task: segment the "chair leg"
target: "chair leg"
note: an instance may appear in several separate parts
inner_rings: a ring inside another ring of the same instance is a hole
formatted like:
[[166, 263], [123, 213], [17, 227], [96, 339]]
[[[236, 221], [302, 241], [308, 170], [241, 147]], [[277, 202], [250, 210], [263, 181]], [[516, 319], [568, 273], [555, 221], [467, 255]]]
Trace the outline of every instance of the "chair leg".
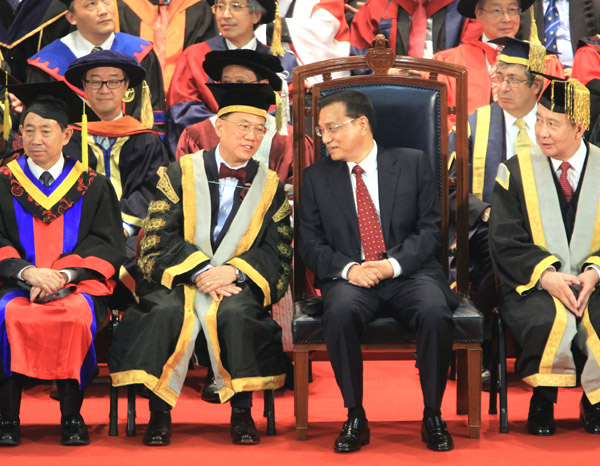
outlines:
[[507, 404], [507, 381], [506, 358], [506, 337], [501, 318], [499, 317], [498, 331], [499, 333], [499, 352], [500, 372], [499, 376], [500, 380], [500, 433], [508, 433], [509, 429], [508, 425]]
[[274, 406], [274, 390], [264, 390], [264, 415], [267, 419], [267, 435], [276, 435], [275, 417]]
[[468, 367], [468, 414], [469, 434], [470, 438], [480, 438], [481, 416], [481, 374], [482, 350], [480, 346], [479, 348], [470, 349], [466, 350], [467, 363]]
[[461, 349], [456, 351], [455, 350], [457, 360], [456, 367], [456, 380], [457, 400], [456, 404], [457, 414], [468, 414], [468, 365], [467, 350]]
[[109, 424], [109, 436], [118, 436], [118, 387], [114, 387], [111, 383], [110, 390], [110, 401]]
[[498, 317], [498, 310], [494, 309], [493, 316], [490, 355], [490, 381], [489, 404], [488, 414], [494, 415], [498, 413], [497, 408], [498, 389], [499, 369], [499, 341], [498, 328], [499, 324]]
[[296, 421], [297, 440], [306, 440], [308, 427], [308, 381], [309, 351], [294, 348], [294, 382], [295, 386], [294, 397], [294, 409]]
[[127, 388], [127, 397], [128, 401], [127, 418], [127, 423], [126, 436], [136, 436], [136, 424], [135, 426], [136, 410], [135, 404], [136, 398], [136, 385], [128, 385]]

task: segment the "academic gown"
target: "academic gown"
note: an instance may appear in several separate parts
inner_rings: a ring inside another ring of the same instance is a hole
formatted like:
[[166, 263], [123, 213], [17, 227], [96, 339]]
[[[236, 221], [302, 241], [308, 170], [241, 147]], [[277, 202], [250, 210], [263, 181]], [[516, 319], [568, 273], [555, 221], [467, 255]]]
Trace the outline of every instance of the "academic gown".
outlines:
[[22, 0], [15, 13], [6, 0], [0, 0], [0, 54], [10, 67], [10, 71], [21, 83], [26, 81], [26, 67], [28, 58], [53, 41], [67, 34], [71, 27], [65, 17], [67, 8], [61, 0]]
[[[106, 296], [111, 294], [115, 285], [114, 278], [124, 258], [124, 241], [116, 196], [107, 179], [91, 170], [86, 173], [79, 162], [67, 157], [63, 174], [49, 187], [44, 187], [29, 170], [24, 156], [0, 169], [0, 194], [5, 201], [0, 204], [0, 350], [0, 379], [10, 376], [14, 372], [41, 379], [77, 379], [82, 388], [89, 383], [96, 369], [93, 338], [107, 318]], [[94, 279], [83, 280], [76, 284], [76, 292], [64, 298], [44, 304], [30, 303], [28, 292], [18, 287], [14, 278], [19, 271], [29, 265], [60, 270], [66, 268], [83, 268], [90, 272]]]
[[588, 154], [578, 187], [570, 204], [566, 202], [547, 156], [536, 146], [500, 164], [493, 196], [490, 224], [490, 249], [495, 271], [500, 280], [504, 301], [501, 311], [505, 322], [513, 334], [520, 349], [515, 368], [521, 377], [531, 386], [576, 386], [576, 369], [571, 347], [576, 346], [586, 359], [581, 375], [581, 384], [592, 405], [600, 401], [600, 341], [597, 334], [600, 329], [600, 294], [597, 288], [592, 294], [582, 318], [577, 318], [557, 299], [538, 287], [540, 276], [551, 265], [559, 271], [579, 275], [589, 264], [600, 264], [600, 213], [598, 209], [600, 198], [600, 186], [597, 182], [600, 171], [600, 148], [588, 144]]
[[[168, 9], [168, 23], [161, 33], [166, 37], [165, 41], [166, 47], [165, 53], [166, 57], [163, 72], [164, 87], [167, 92], [178, 60], [182, 53], [188, 46], [208, 40], [218, 34], [215, 18], [207, 1], [203, 0], [171, 0]], [[155, 35], [155, 30], [159, 14], [159, 0], [118, 0], [120, 31], [126, 33], [134, 35], [153, 43], [158, 56], [159, 47]]]
[[[223, 51], [227, 50], [226, 40], [221, 36], [217, 36], [204, 42], [192, 45], [185, 49], [180, 58], [175, 69], [169, 90], [167, 100], [168, 113], [167, 118], [167, 145], [171, 154], [175, 154], [178, 141], [184, 129], [194, 124], [209, 118], [218, 112], [218, 106], [206, 83], [212, 82], [202, 67], [206, 54], [212, 51]], [[297, 58], [290, 52], [286, 52], [284, 56], [280, 58], [283, 69], [288, 72], [287, 82], [291, 84], [293, 67], [298, 66]], [[268, 54], [271, 52], [269, 47], [257, 41], [256, 52]]]
[[[120, 278], [133, 289], [133, 283], [129, 283], [128, 275], [134, 278], [136, 255], [137, 235], [147, 214], [148, 205], [154, 197], [156, 185], [159, 179], [158, 174], [159, 168], [169, 166], [169, 159], [165, 148], [159, 138], [153, 131], [143, 128], [140, 122], [128, 116], [109, 122], [89, 122], [88, 127], [88, 148], [89, 166], [106, 177], [111, 183], [117, 195], [121, 211], [122, 221], [137, 231], [127, 239], [127, 258], [124, 265], [124, 270], [120, 270]], [[65, 148], [65, 152], [81, 161], [81, 129], [76, 126], [72, 138]], [[111, 138], [111, 145], [105, 150], [98, 142], [99, 135]]]
[[[113, 386], [142, 383], [171, 406], [176, 405], [199, 332], [204, 336], [222, 402], [229, 400], [236, 392], [280, 388], [285, 381], [285, 361], [281, 344], [281, 329], [269, 316], [269, 307], [283, 296], [287, 289], [291, 268], [292, 250], [291, 246], [292, 232], [289, 222], [290, 206], [276, 174], [251, 159], [248, 164], [248, 178], [250, 185], [241, 203], [237, 199], [218, 239], [212, 238], [218, 209], [218, 174], [213, 151], [181, 157], [163, 174], [157, 186], [156, 198], [149, 206], [139, 264], [150, 292], [141, 296], [140, 304], [127, 310], [115, 334], [109, 354], [109, 364]], [[192, 275], [209, 263], [213, 265], [232, 264], [248, 277], [239, 294], [214, 302], [191, 282]]]
[[[456, 47], [436, 53], [433, 58], [446, 63], [462, 65], [468, 70], [467, 114], [471, 114], [480, 107], [488, 105], [492, 102], [491, 94], [492, 90], [491, 81], [487, 65], [488, 61], [492, 67], [496, 62], [497, 50], [478, 39], [467, 41]], [[554, 56], [546, 56], [545, 74], [564, 79], [564, 70], [559, 60]], [[445, 83], [448, 89], [448, 106], [456, 106], [456, 92], [455, 79], [440, 74], [437, 79]], [[448, 115], [448, 129], [451, 130], [455, 123], [456, 115]], [[548, 80], [544, 78], [543, 90], [547, 86]]]
[[[153, 50], [153, 45], [148, 41], [132, 35], [123, 33], [115, 33], [115, 37], [112, 45], [111, 50], [135, 57], [147, 73], [145, 79], [149, 87], [154, 120], [154, 130], [164, 137], [165, 127], [165, 94], [161, 68], [157, 57]], [[86, 99], [86, 95], [83, 90], [68, 83], [64, 78], [64, 74], [69, 65], [77, 58], [63, 41], [59, 39], [53, 42], [28, 59], [27, 83], [59, 81], [65, 82], [74, 91]], [[125, 103], [124, 113], [140, 120], [142, 108], [142, 83], [134, 88], [133, 100]]]
[[[263, 150], [268, 153], [268, 162], [269, 168], [277, 173], [281, 182], [284, 184], [293, 184], [293, 136], [292, 127], [288, 124], [288, 135], [284, 136], [272, 130], [268, 131], [261, 144], [259, 151]], [[200, 150], [210, 150], [217, 146], [219, 142], [214, 126], [213, 118], [195, 124], [189, 127], [184, 130], [177, 146], [176, 159], [178, 160], [183, 156], [187, 154], [191, 154]], [[311, 165], [313, 160], [313, 144], [311, 139], [305, 134], [305, 162], [306, 166]], [[259, 157], [258, 161], [263, 161]]]

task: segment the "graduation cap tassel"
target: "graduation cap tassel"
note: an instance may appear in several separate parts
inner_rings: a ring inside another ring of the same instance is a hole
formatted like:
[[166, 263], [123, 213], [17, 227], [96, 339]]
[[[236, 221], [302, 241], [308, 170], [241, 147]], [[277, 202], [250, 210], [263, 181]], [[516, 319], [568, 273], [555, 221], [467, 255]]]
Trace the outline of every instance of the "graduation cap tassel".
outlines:
[[153, 111], [151, 103], [151, 95], [149, 87], [146, 81], [144, 79], [142, 86], [142, 99], [141, 122], [145, 128], [150, 129], [154, 126], [154, 120]]
[[282, 27], [280, 14], [278, 2], [275, 1], [276, 8], [273, 33], [271, 44], [271, 54], [275, 56], [284, 56], [285, 52], [282, 45], [281, 41]]
[[3, 140], [8, 141], [10, 134], [10, 132], [12, 125], [10, 114], [10, 103], [8, 89], [8, 75], [6, 76], [5, 89], [4, 109], [3, 122]]
[[114, 33], [120, 32], [120, 29], [119, 12], [117, 0], [113, 0], [116, 14], [114, 19], [115, 23]]
[[81, 132], [82, 146], [81, 150], [82, 158], [82, 162], [84, 171], [88, 171], [88, 164], [89, 166], [88, 157], [88, 126], [87, 115], [85, 109], [85, 102], [83, 102], [83, 107], [82, 122], [81, 126], [82, 130]]
[[529, 9], [531, 21], [530, 33], [529, 42], [533, 44], [541, 44], [540, 40], [539, 39], [537, 25], [535, 20], [534, 9], [533, 4]]
[[582, 124], [586, 130], [589, 126], [590, 118], [590, 95], [588, 89], [576, 79], [569, 79], [567, 82], [565, 101], [565, 109], [570, 120], [576, 124]]

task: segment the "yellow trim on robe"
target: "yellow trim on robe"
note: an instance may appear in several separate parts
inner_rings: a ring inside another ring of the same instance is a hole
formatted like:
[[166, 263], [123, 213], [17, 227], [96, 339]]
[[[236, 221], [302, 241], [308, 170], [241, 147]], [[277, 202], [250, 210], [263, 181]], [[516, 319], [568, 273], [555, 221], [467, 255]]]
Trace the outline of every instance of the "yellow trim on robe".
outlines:
[[[537, 191], [535, 178], [533, 170], [533, 166], [529, 150], [517, 154], [520, 169], [526, 208], [534, 244], [546, 250], [547, 248], [542, 222]], [[528, 186], [532, 189], [527, 189]]]
[[54, 191], [50, 196], [46, 196], [42, 192], [25, 174], [18, 163], [15, 159], [6, 166], [10, 168], [14, 176], [32, 198], [45, 209], [49, 210], [58, 202], [65, 197], [67, 193], [77, 181], [83, 171], [83, 167], [79, 161], [76, 161], [71, 171], [62, 182]]
[[[599, 250], [600, 250], [600, 215], [596, 215], [596, 218], [594, 226], [594, 231], [590, 248], [590, 254], [592, 254]], [[600, 196], [599, 199], [599, 203], [596, 212], [600, 214]]]
[[201, 263], [211, 260], [203, 252], [198, 250], [190, 255], [182, 262], [176, 265], [170, 267], [165, 270], [162, 277], [161, 282], [162, 285], [170, 289], [172, 288], [172, 284], [175, 277], [191, 270]]
[[[0, 42], [0, 46], [4, 47], [8, 49], [11, 49], [15, 47], [25, 40], [41, 31], [46, 27], [59, 19], [67, 13], [67, 9], [53, 18], [52, 18], [20, 38], [16, 41], [10, 44], [5, 44], [7, 43]], [[39, 52], [39, 46], [38, 49]]]
[[596, 265], [600, 267], [600, 257], [596, 256], [592, 256], [587, 259], [586, 259], [584, 263], [587, 264], [592, 264]]
[[192, 285], [184, 285], [184, 319], [180, 334], [174, 352], [165, 364], [160, 378], [157, 384], [152, 390], [159, 397], [172, 406], [176, 404], [179, 394], [175, 393], [168, 385], [171, 379], [171, 376], [174, 370], [178, 365], [185, 354], [192, 337], [196, 315], [194, 309], [194, 299], [198, 289]]
[[142, 227], [144, 221], [145, 220], [131, 215], [126, 214], [122, 212], [121, 215], [124, 222], [130, 225], [136, 226], [140, 228]]
[[[194, 154], [190, 154], [180, 158], [180, 164], [182, 176], [181, 182], [182, 190], [182, 204], [184, 223], [184, 237], [185, 241], [195, 244], [196, 224], [196, 202], [195, 183], [192, 158]], [[197, 156], [202, 157], [203, 150]]]
[[234, 257], [227, 263], [235, 266], [248, 276], [253, 282], [259, 286], [264, 295], [264, 299], [263, 306], [268, 306], [271, 304], [270, 287], [268, 282], [258, 271], [245, 261], [238, 257]]
[[[589, 301], [583, 313], [581, 322], [587, 337], [586, 341], [591, 353], [588, 357], [593, 357], [600, 368], [600, 340], [591, 322], [589, 315]], [[593, 395], [586, 393], [591, 403], [594, 404], [600, 401], [600, 388], [592, 392]], [[597, 399], [595, 401], [589, 396], [592, 396]]]
[[159, 379], [143, 370], [129, 370], [110, 374], [112, 381], [112, 386], [117, 387], [141, 383], [150, 389], [153, 389], [157, 384]]
[[235, 379], [232, 380], [232, 384], [235, 392], [248, 391], [273, 390], [277, 389], [283, 386], [285, 382], [286, 374], [281, 374], [281, 375], [262, 377], [251, 377]]
[[600, 402], [600, 389], [597, 389], [591, 392], [587, 393], [586, 394], [586, 395], [591, 404], [595, 404], [599, 402]]
[[[130, 139], [129, 135], [124, 137], [118, 137], [110, 149], [109, 159], [110, 167], [110, 177], [109, 179], [116, 193], [118, 199], [120, 200], [122, 196], [122, 185], [119, 164], [121, 151], [124, 144]], [[94, 169], [96, 172], [106, 176], [106, 166], [103, 148], [95, 142], [94, 135], [88, 133], [88, 145], [92, 150], [96, 158], [96, 166]]]
[[523, 379], [524, 382], [533, 387], [541, 386], [558, 387], [574, 387], [576, 384], [576, 374], [534, 374]]
[[491, 110], [490, 105], [477, 110], [477, 119], [475, 139], [473, 144], [472, 165], [472, 193], [482, 201], [484, 187], [487, 150], [489, 137]]
[[509, 190], [510, 182], [510, 172], [506, 166], [507, 165], [501, 164], [498, 166], [498, 170], [497, 175], [495, 181], [502, 187], [506, 190], [508, 191]]
[[530, 290], [536, 285], [540, 278], [542, 273], [549, 267], [555, 263], [560, 262], [559, 259], [554, 256], [549, 256], [544, 259], [537, 264], [534, 269], [530, 278], [530, 280], [527, 284], [518, 286], [515, 290], [521, 295], [525, 292]]

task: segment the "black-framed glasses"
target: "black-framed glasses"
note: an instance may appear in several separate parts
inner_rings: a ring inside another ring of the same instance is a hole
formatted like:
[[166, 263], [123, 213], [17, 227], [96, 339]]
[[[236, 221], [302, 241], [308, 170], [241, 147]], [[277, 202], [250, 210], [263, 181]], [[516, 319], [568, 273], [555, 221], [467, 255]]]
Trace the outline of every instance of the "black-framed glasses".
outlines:
[[338, 124], [332, 125], [328, 125], [323, 128], [322, 129], [319, 125], [315, 127], [315, 133], [320, 137], [322, 137], [325, 132], [329, 132], [332, 135], [336, 133], [345, 125], [356, 120], [358, 118], [354, 118], [349, 120], [348, 120]]
[[244, 11], [244, 9], [249, 8], [249, 5], [245, 5], [238, 2], [234, 2], [230, 4], [222, 3], [218, 3], [214, 4], [211, 8], [214, 14], [219, 13], [224, 13], [228, 7], [233, 14], [238, 14]]
[[105, 84], [108, 89], [118, 89], [124, 81], [125, 82], [128, 79], [124, 78], [119, 80], [116, 79], [103, 81], [101, 80], [84, 80], [90, 89], [97, 90], [101, 89]]
[[512, 77], [506, 77], [496, 74], [495, 79], [498, 85], [503, 85], [501, 84], [506, 83], [508, 87], [513, 88], [518, 88], [524, 83], [528, 81], [527, 79], [520, 79]]
[[497, 9], [489, 10], [480, 7], [479, 10], [483, 11], [489, 15], [494, 19], [498, 20], [502, 18], [506, 15], [513, 18], [520, 16], [522, 9], [515, 7], [506, 9], [506, 10], [498, 8]]
[[252, 130], [255, 135], [262, 137], [266, 134], [267, 130], [266, 126], [261, 124], [257, 125], [252, 125], [248, 123], [240, 122], [234, 122], [224, 118], [220, 118], [220, 120], [227, 122], [236, 126], [239, 131], [244, 134], [249, 134]]

